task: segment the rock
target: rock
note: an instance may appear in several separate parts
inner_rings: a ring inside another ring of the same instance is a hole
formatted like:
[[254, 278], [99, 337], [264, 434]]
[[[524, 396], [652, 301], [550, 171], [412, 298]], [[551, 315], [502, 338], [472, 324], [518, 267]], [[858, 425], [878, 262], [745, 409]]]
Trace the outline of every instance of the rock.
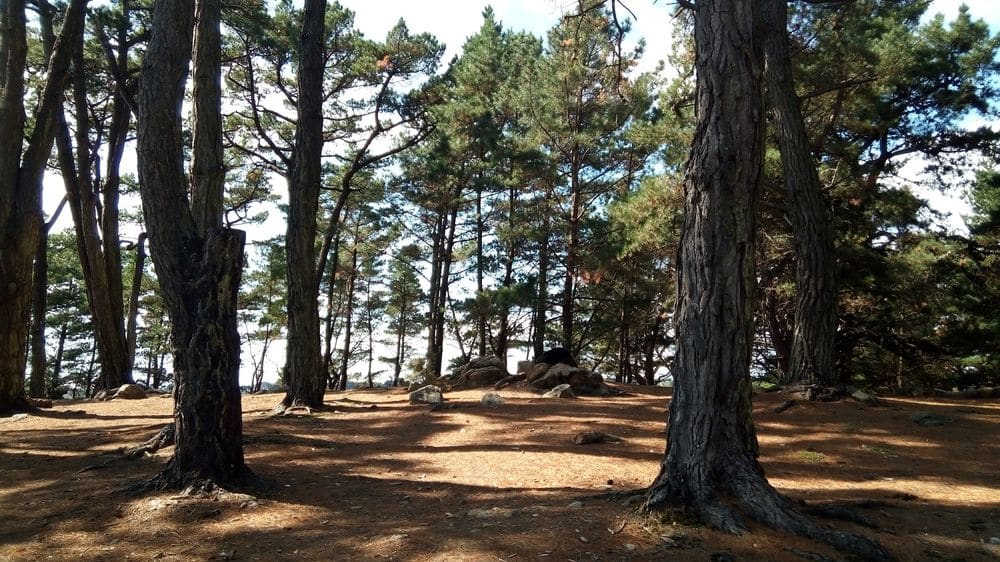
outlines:
[[504, 360], [496, 357], [482, 357], [473, 359], [464, 365], [456, 369], [451, 373], [439, 379], [438, 383], [450, 389], [465, 388], [473, 388], [487, 386], [492, 386], [499, 381], [509, 376], [504, 365]]
[[486, 386], [491, 386], [500, 380], [507, 377], [508, 373], [504, 369], [495, 367], [483, 367], [468, 371], [464, 375], [466, 384], [473, 387]]
[[546, 351], [540, 356], [535, 358], [535, 363], [546, 363], [551, 365], [560, 364], [560, 363], [574, 367], [579, 366], [570, 351], [562, 347], [556, 347]]
[[584, 503], [581, 501], [574, 501], [567, 505], [567, 508], [574, 509], [580, 509], [584, 507]]
[[569, 372], [565, 378], [565, 382], [570, 385], [576, 394], [580, 395], [603, 396], [610, 394], [610, 389], [599, 374], [593, 372], [585, 369], [576, 369]]
[[488, 392], [482, 396], [481, 401], [482, 404], [488, 406], [498, 406], [504, 402], [503, 398], [499, 394], [491, 392]]
[[543, 377], [548, 371], [550, 369], [550, 365], [546, 363], [536, 363], [528, 372], [526, 377], [526, 381], [530, 384], [534, 381], [539, 379]]
[[526, 374], [530, 372], [535, 365], [535, 362], [529, 360], [517, 361], [517, 369], [516, 374], [520, 374], [522, 373]]
[[125, 384], [120, 386], [114, 396], [114, 398], [129, 399], [142, 399], [146, 397], [146, 392], [144, 388], [135, 384]]
[[549, 398], [576, 398], [576, 396], [569, 384], [560, 384], [550, 390], [544, 394], [544, 397]]
[[579, 370], [577, 367], [562, 363], [557, 363], [550, 368], [546, 374], [546, 376], [553, 376], [558, 378], [562, 382], [570, 385], [570, 378], [575, 372]]
[[503, 359], [496, 357], [480, 357], [472, 359], [465, 365], [456, 370], [456, 373], [460, 371], [469, 371], [489, 367], [505, 371], [506, 369], [505, 361]]
[[424, 404], [439, 405], [444, 402], [442, 391], [440, 387], [433, 385], [427, 385], [414, 391], [409, 394], [409, 400], [411, 404]]
[[94, 396], [94, 400], [99, 401], [104, 401], [110, 399], [111, 397], [106, 389], [99, 390]]
[[418, 382], [419, 381], [414, 381], [409, 384], [407, 388], [408, 392], [412, 392], [424, 386], [424, 383]]
[[910, 416], [910, 420], [924, 427], [932, 427], [943, 426], [954, 421], [952, 418], [938, 415], [927, 412], [916, 412]]
[[545, 374], [529, 383], [530, 386], [537, 390], [549, 390], [563, 383], [563, 382], [558, 372], [550, 368]]
[[991, 537], [988, 542], [992, 545], [1000, 545], [1000, 537]]
[[858, 390], [851, 394], [852, 399], [866, 405], [873, 406], [877, 406], [879, 403], [876, 397], [872, 394], [865, 392], [861, 390]]

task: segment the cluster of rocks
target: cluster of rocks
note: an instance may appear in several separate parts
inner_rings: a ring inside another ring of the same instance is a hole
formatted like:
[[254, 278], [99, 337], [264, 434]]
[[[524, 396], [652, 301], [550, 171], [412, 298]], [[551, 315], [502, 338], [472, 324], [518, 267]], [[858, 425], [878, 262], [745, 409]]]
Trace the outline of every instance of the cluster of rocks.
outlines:
[[540, 362], [532, 364], [525, 374], [525, 380], [529, 388], [538, 391], [555, 391], [559, 397], [572, 397], [569, 395], [606, 396], [611, 394], [611, 389], [604, 381], [602, 376], [592, 371], [563, 363], [549, 364]]
[[[534, 391], [544, 393], [546, 397], [571, 398], [578, 396], [607, 396], [613, 392], [598, 373], [579, 367], [569, 351], [563, 348], [554, 348], [540, 355], [535, 361], [519, 361], [517, 374], [509, 376], [503, 359], [494, 357], [475, 358], [451, 373], [440, 378], [432, 385], [415, 383], [410, 386], [410, 403], [440, 405], [444, 402], [443, 394], [444, 390], [452, 390], [491, 387], [498, 389], [517, 381], [523, 381], [527, 388]], [[496, 406], [502, 402], [502, 398], [492, 392], [483, 397], [483, 405]]]

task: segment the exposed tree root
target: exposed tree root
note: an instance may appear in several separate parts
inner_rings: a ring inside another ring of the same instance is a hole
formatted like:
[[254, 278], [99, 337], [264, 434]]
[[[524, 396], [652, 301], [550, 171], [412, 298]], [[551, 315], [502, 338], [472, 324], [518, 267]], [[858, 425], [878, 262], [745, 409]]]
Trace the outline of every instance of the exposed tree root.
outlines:
[[830, 387], [818, 385], [799, 385], [787, 387], [783, 389], [796, 398], [808, 401], [817, 401], [826, 402], [837, 401], [849, 397], [851, 393], [846, 386], [836, 386]]
[[146, 454], [152, 454], [163, 448], [174, 445], [175, 441], [175, 424], [172, 423], [165, 426], [155, 435], [144, 442], [134, 447], [126, 448], [122, 451], [122, 456], [132, 458], [144, 456]]
[[[716, 487], [727, 496], [696, 497], [683, 497], [669, 486], [652, 488], [643, 509], [650, 511], [659, 511], [670, 505], [677, 505], [691, 511], [709, 526], [724, 532], [740, 535], [747, 531], [746, 517], [773, 529], [790, 532], [833, 547], [842, 552], [869, 561], [884, 561], [893, 559], [878, 543], [864, 536], [820, 527], [804, 514], [794, 508], [793, 503], [770, 486], [761, 473], [746, 466], [734, 466], [719, 480], [723, 483]], [[842, 519], [845, 513], [833, 511], [839, 515]]]
[[315, 405], [307, 404], [299, 400], [295, 400], [290, 402], [283, 401], [273, 407], [269, 415], [273, 417], [279, 416], [298, 415], [310, 416], [317, 412], [329, 409], [325, 404]]

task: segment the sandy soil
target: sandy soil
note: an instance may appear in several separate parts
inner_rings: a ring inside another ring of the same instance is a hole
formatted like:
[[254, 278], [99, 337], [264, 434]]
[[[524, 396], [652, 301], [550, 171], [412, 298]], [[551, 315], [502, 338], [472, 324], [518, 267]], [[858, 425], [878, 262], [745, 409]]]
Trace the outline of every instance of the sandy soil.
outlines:
[[[678, 513], [659, 521], [635, 515], [622, 497], [610, 493], [642, 488], [654, 479], [663, 451], [666, 390], [628, 388], [626, 397], [549, 400], [515, 388], [499, 391], [505, 402], [494, 408], [480, 404], [484, 389], [449, 393], [446, 410], [408, 404], [405, 390], [359, 391], [327, 394], [330, 411], [301, 416], [267, 417], [279, 394], [244, 397], [246, 456], [251, 469], [272, 484], [246, 494], [197, 499], [164, 493], [133, 497], [119, 491], [123, 485], [153, 475], [169, 458], [170, 448], [148, 458], [106, 462], [119, 448], [145, 440], [171, 419], [170, 397], [104, 402], [65, 402], [34, 416], [0, 419], [0, 560], [416, 560], [420, 561], [599, 560], [840, 560], [844, 557], [826, 546], [758, 527], [741, 538], [693, 525]], [[998, 560], [1000, 529], [1000, 402], [981, 400], [885, 399], [879, 408], [848, 402], [799, 404], [778, 415], [770, 411], [788, 397], [766, 393], [754, 399], [763, 463], [772, 484], [785, 494], [813, 505], [850, 505], [876, 525], [876, 530], [830, 520], [824, 524], [873, 536], [899, 560]], [[575, 434], [595, 430], [621, 436], [625, 442], [574, 445]], [[919, 411], [940, 416], [945, 425], [924, 427], [910, 418]]]

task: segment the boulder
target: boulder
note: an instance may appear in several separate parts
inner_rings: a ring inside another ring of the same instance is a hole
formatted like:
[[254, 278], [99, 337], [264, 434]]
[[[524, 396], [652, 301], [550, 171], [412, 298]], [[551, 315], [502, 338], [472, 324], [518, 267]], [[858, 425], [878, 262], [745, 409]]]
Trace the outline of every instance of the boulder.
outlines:
[[494, 367], [485, 367], [467, 371], [464, 375], [466, 385], [471, 387], [490, 386], [509, 375], [505, 370]]
[[522, 361], [518, 361], [517, 366], [517, 370], [516, 374], [524, 373], [525, 374], [529, 373], [536, 364], [534, 361], [526, 360]]
[[409, 394], [409, 400], [411, 404], [425, 404], [438, 405], [442, 404], [444, 400], [441, 388], [434, 385], [427, 385], [414, 391]]
[[465, 388], [473, 388], [487, 386], [492, 386], [501, 380], [509, 376], [505, 368], [504, 361], [496, 357], [483, 357], [472, 359], [466, 364], [456, 369], [452, 373], [440, 378], [438, 382], [450, 389]]
[[142, 399], [146, 397], [146, 392], [144, 388], [136, 384], [124, 384], [119, 387], [116, 392], [114, 398], [129, 399]]
[[877, 406], [879, 403], [876, 397], [872, 394], [865, 392], [861, 390], [857, 390], [851, 394], [851, 398], [854, 400], [870, 406]]
[[576, 396], [569, 384], [561, 384], [546, 392], [543, 396], [547, 398], [576, 398]]
[[549, 369], [550, 365], [546, 363], [537, 363], [527, 372], [526, 381], [530, 383], [544, 376]]

